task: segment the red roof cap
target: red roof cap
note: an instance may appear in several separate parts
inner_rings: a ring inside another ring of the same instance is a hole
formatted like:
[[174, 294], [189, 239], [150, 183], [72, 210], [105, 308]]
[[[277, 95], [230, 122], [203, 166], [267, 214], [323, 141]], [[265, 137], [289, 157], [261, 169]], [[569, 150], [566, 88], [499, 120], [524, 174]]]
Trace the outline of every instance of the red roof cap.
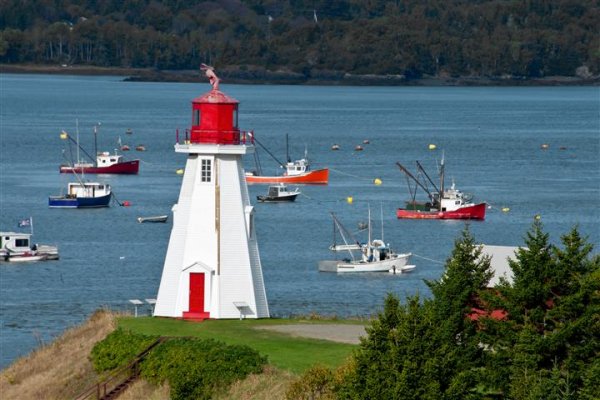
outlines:
[[194, 99], [192, 103], [203, 103], [224, 104], [237, 104], [240, 102], [234, 98], [233, 98], [218, 90], [214, 89]]

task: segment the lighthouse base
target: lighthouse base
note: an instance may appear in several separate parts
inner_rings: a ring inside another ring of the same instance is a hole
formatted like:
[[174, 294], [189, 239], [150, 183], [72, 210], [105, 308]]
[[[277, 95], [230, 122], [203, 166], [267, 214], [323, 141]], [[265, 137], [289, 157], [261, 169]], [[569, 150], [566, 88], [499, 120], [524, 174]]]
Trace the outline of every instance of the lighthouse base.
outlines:
[[206, 312], [183, 312], [183, 316], [182, 319], [192, 321], [203, 321], [207, 319], [210, 319], [210, 313]]

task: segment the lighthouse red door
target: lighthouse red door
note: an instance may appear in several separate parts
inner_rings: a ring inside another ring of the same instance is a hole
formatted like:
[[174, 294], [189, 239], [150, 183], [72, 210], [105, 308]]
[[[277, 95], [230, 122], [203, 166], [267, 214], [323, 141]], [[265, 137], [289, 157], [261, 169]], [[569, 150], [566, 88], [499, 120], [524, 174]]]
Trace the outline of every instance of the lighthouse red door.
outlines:
[[190, 285], [189, 308], [189, 312], [199, 313], [200, 312], [204, 312], [204, 295], [205, 273], [190, 273]]
[[186, 319], [193, 319], [200, 320], [210, 318], [209, 313], [205, 312], [205, 273], [190, 273], [189, 278], [189, 305], [188, 312], [183, 312], [183, 317]]

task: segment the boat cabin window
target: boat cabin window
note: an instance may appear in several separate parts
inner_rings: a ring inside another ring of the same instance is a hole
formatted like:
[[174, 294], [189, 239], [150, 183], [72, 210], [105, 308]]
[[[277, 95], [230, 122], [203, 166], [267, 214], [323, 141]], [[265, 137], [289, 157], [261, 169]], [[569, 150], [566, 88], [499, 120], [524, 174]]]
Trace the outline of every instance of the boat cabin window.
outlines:
[[198, 109], [194, 109], [193, 116], [193, 120], [192, 124], [193, 126], [197, 126], [200, 125], [200, 110]]
[[209, 159], [202, 159], [201, 162], [201, 182], [210, 182], [212, 181], [211, 174], [212, 176], [212, 171], [211, 160]]
[[114, 158], [111, 158], [110, 160], [111, 162], [115, 162], [118, 161]]
[[106, 163], [106, 160], [104, 159], [101, 160], [102, 163]]
[[29, 239], [15, 239], [15, 246], [18, 247], [29, 247]]

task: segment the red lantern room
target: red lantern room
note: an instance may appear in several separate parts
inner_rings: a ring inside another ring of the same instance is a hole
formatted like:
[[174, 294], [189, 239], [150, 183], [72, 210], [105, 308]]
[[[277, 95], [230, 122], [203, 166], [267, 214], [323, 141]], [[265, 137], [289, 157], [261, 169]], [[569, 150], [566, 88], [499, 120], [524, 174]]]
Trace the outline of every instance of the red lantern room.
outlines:
[[240, 131], [238, 127], [238, 106], [239, 102], [235, 99], [226, 95], [217, 89], [214, 89], [209, 92], [197, 98], [192, 101], [192, 112], [191, 143], [230, 144], [240, 145]]

